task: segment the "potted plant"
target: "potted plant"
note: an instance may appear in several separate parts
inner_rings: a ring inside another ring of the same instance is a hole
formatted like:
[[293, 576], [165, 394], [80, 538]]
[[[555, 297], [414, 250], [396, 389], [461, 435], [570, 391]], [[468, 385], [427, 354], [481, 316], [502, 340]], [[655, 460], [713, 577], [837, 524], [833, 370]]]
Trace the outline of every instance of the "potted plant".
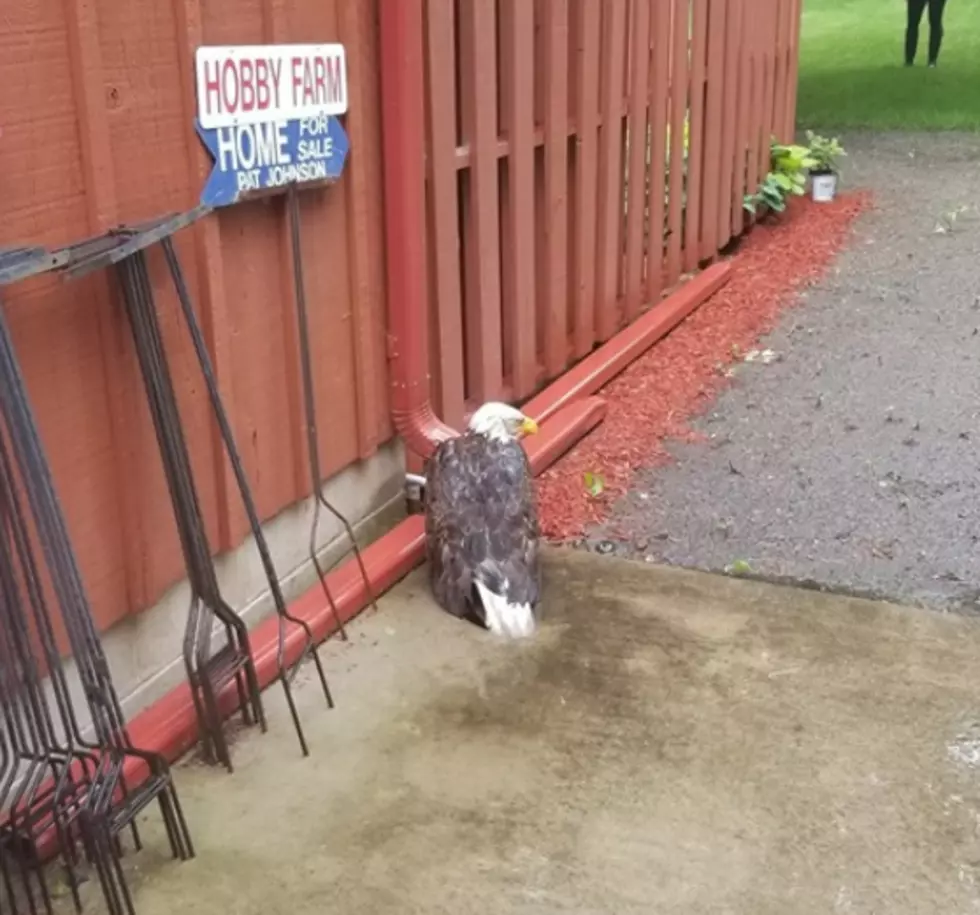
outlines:
[[836, 195], [839, 172], [837, 160], [846, 154], [836, 138], [829, 139], [807, 130], [809, 159], [814, 163], [809, 169], [812, 199], [816, 202], [832, 202]]
[[773, 138], [770, 148], [770, 170], [755, 192], [744, 197], [743, 208], [754, 217], [761, 210], [778, 214], [784, 212], [790, 197], [803, 195], [805, 191], [806, 173], [816, 164], [806, 146], [780, 144]]

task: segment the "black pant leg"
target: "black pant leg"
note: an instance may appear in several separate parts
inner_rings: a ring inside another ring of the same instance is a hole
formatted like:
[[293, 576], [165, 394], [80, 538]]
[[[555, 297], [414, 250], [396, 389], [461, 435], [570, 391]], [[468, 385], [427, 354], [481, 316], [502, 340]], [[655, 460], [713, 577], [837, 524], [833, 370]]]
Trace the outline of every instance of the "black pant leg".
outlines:
[[929, 24], [930, 28], [929, 47], [929, 63], [935, 63], [938, 58], [944, 33], [943, 24], [943, 16], [946, 0], [929, 0]]
[[924, 11], [929, 0], [907, 0], [907, 22], [905, 46], [905, 62], [910, 65], [914, 60], [917, 51], [919, 32], [919, 25]]

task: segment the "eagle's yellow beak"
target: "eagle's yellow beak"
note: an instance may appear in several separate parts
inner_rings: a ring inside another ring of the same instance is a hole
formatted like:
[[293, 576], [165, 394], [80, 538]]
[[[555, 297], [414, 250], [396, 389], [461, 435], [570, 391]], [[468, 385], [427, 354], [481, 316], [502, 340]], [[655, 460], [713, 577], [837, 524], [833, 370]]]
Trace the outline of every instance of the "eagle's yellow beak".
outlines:
[[536, 434], [539, 430], [538, 424], [531, 417], [525, 417], [520, 428], [525, 435], [531, 435]]

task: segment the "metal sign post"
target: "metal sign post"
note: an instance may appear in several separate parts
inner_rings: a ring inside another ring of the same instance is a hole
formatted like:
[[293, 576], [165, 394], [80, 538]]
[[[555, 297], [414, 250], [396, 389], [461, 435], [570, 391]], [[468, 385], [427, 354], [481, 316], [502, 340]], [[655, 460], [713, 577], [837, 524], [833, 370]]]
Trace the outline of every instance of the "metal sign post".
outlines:
[[294, 272], [295, 299], [307, 438], [307, 449], [311, 484], [315, 500], [309, 540], [309, 555], [318, 573], [323, 591], [343, 638], [347, 639], [346, 631], [335, 602], [326, 581], [326, 571], [321, 566], [317, 552], [317, 544], [321, 505], [342, 523], [352, 548], [371, 604], [376, 609], [376, 602], [357, 539], [348, 520], [324, 495], [322, 473], [319, 455], [317, 419], [309, 342], [309, 336], [302, 254], [298, 188], [294, 185], [288, 189], [287, 206], [290, 229], [291, 250]]
[[[197, 357], [204, 376], [210, 399], [231, 464], [279, 617], [277, 664], [286, 699], [303, 754], [308, 756], [309, 750], [291, 691], [291, 683], [303, 660], [310, 657], [314, 664], [328, 705], [333, 708], [333, 701], [324, 670], [316, 649], [316, 643], [309, 625], [289, 612], [261, 524], [244, 468], [234, 438], [229, 420], [219, 393], [216, 379], [203, 334], [197, 320], [172, 239], [166, 238], [163, 243], [165, 255]], [[304, 648], [292, 670], [288, 668], [285, 658], [285, 640], [287, 623], [300, 627], [304, 634]]]

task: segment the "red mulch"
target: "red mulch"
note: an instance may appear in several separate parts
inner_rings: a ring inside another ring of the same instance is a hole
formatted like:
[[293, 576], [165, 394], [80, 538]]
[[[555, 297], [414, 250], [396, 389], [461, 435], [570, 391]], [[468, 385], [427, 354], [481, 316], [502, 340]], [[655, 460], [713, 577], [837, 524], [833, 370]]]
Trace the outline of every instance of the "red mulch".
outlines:
[[[625, 492], [636, 469], [653, 467], [670, 459], [663, 443], [668, 439], [692, 441], [699, 438], [687, 422], [706, 410], [719, 391], [731, 382], [719, 368], [732, 364], [736, 353], [752, 350], [759, 338], [769, 332], [800, 290], [820, 279], [848, 238], [854, 219], [871, 204], [870, 194], [843, 194], [832, 204], [815, 204], [807, 199], [796, 200], [781, 220], [755, 226], [733, 259], [733, 275], [728, 284], [662, 341], [655, 345], [600, 392], [609, 405], [605, 422], [539, 479], [538, 492], [543, 532], [550, 540], [563, 541], [581, 538], [589, 527], [606, 519], [614, 501]], [[585, 473], [599, 475], [604, 488], [597, 496], [586, 490]]]

